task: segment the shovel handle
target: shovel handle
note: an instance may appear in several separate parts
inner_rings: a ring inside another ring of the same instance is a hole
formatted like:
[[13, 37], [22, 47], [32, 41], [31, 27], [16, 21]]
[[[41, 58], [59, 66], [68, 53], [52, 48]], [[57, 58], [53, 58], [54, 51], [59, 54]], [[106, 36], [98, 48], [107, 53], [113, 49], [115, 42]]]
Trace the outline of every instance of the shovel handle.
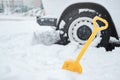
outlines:
[[[82, 57], [89, 46], [91, 42], [92, 42], [96, 35], [99, 31], [104, 30], [108, 28], [108, 22], [104, 19], [101, 18], [97, 16], [95, 18], [94, 16], [93, 23], [94, 27], [93, 31], [91, 35], [81, 50], [79, 54], [76, 59], [76, 62], [79, 62]], [[106, 26], [98, 27], [97, 26], [97, 22], [96, 21], [98, 20], [104, 23], [105, 25]]]
[[[100, 17], [96, 16], [95, 16], [93, 20], [93, 24], [95, 29], [96, 27], [99, 31], [104, 30], [108, 28], [108, 22], [104, 19]], [[105, 25], [106, 26], [98, 27], [97, 28], [97, 23], [96, 25], [97, 21], [100, 21], [104, 23]]]

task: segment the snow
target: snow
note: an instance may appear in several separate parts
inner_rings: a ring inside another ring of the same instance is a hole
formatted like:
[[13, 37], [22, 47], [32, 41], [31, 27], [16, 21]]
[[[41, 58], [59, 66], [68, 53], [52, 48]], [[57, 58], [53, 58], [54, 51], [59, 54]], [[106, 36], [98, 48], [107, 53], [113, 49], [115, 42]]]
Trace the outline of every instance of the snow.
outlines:
[[50, 30], [46, 31], [42, 31], [40, 30], [34, 31], [34, 33], [33, 36], [34, 34], [32, 42], [33, 45], [38, 44], [50, 45], [55, 43], [60, 40], [59, 31], [56, 31], [49, 26], [50, 28], [51, 29], [47, 28]]
[[[116, 47], [115, 50], [114, 50], [110, 52], [106, 52], [104, 48], [98, 48], [91, 46], [90, 46], [81, 60], [80, 63], [83, 69], [83, 73], [81, 74], [76, 73], [64, 70], [61, 69], [63, 64], [65, 60], [70, 59], [76, 60], [75, 59], [82, 47], [82, 46], [77, 44], [71, 43], [65, 46], [61, 45], [53, 44], [50, 45], [38, 44], [33, 45], [33, 39], [34, 31], [38, 30], [42, 32], [40, 34], [44, 32], [49, 33], [49, 31], [53, 31], [47, 26], [40, 26], [36, 23], [35, 18], [29, 18], [23, 19], [21, 16], [21, 20], [16, 20], [16, 17], [14, 20], [6, 19], [0, 21], [0, 80], [119, 80], [120, 70], [120, 62], [119, 64], [120, 58], [120, 51], [119, 47]], [[46, 37], [48, 36], [45, 36], [46, 40], [47, 39]]]

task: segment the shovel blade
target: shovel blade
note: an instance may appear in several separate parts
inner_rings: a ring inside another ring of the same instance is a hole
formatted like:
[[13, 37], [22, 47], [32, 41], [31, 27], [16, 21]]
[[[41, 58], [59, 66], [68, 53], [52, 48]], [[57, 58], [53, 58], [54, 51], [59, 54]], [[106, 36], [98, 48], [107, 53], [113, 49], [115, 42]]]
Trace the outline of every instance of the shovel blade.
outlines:
[[82, 69], [81, 65], [77, 62], [73, 61], [65, 61], [62, 67], [62, 69], [72, 71], [73, 72], [82, 73]]

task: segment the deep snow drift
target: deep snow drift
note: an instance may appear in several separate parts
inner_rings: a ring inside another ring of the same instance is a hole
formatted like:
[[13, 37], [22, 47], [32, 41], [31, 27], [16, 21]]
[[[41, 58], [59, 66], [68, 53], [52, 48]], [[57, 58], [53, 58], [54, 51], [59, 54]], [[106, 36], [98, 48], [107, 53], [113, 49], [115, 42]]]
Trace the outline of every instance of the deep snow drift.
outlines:
[[78, 44], [71, 43], [65, 46], [53, 44], [54, 45], [45, 45], [40, 42], [42, 44], [37, 44], [33, 45], [33, 35], [34, 31], [38, 30], [42, 32], [45, 31], [53, 30], [49, 27], [43, 26], [39, 26], [36, 22], [34, 18], [33, 19], [27, 18], [28, 19], [14, 21], [4, 20], [0, 21], [0, 80], [119, 80], [120, 70], [120, 62], [119, 64], [120, 58], [120, 51], [119, 47], [117, 48], [111, 52], [106, 52], [104, 48], [96, 48], [92, 46], [90, 46], [80, 62], [83, 68], [83, 72], [82, 74], [74, 73], [69, 71], [63, 70], [61, 68], [65, 60], [70, 59], [75, 59], [79, 52], [82, 47], [81, 45], [76, 45]]

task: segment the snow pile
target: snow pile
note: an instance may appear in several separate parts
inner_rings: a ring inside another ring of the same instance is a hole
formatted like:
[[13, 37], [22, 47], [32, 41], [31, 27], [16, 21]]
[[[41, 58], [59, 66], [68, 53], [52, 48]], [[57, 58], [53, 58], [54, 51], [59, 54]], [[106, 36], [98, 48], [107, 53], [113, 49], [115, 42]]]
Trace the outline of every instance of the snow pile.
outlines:
[[[111, 52], [106, 52], [104, 48], [96, 48], [92, 46], [89, 47], [85, 54], [80, 62], [81, 65], [83, 69], [83, 73], [81, 74], [74, 73], [69, 71], [63, 70], [61, 68], [65, 60], [69, 59], [69, 58], [74, 60], [82, 47], [83, 46], [71, 43], [67, 45], [66, 46], [53, 44], [54, 45], [44, 45], [42, 44], [32, 45], [33, 37], [33, 32], [39, 27], [38, 34], [45, 38], [47, 38], [49, 43], [49, 36], [49, 32], [51, 36], [54, 32], [52, 33], [53, 28], [52, 30], [48, 27], [43, 27], [38, 25], [34, 19], [33, 20], [13, 21], [1, 21], [0, 24], [0, 72], [0, 80], [119, 80], [120, 70], [120, 62], [119, 64], [120, 58], [120, 51], [119, 47], [114, 50]], [[48, 29], [48, 33], [45, 37], [41, 34], [47, 31]], [[39, 34], [40, 30], [42, 32]]]
[[55, 43], [59, 40], [60, 40], [59, 34], [60, 33], [54, 30], [49, 31], [41, 32], [41, 30], [37, 31], [35, 31], [33, 35], [33, 42], [32, 40], [33, 44], [39, 44], [50, 45]]

